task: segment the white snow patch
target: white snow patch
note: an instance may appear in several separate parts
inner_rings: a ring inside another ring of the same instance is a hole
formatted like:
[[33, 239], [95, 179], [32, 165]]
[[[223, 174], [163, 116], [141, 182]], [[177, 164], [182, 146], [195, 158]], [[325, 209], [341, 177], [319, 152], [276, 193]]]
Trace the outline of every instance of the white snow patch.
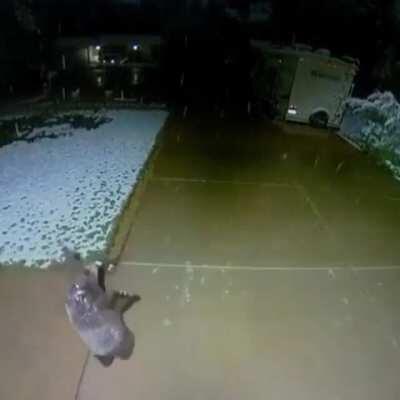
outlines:
[[186, 267], [186, 272], [190, 281], [193, 281], [194, 279], [194, 271], [193, 267], [189, 266], [190, 267]]
[[115, 268], [115, 265], [111, 263], [111, 265], [110, 263], [107, 269], [108, 272], [112, 272]]
[[190, 292], [190, 291], [189, 287], [185, 287], [184, 290], [184, 295], [185, 301], [186, 303], [190, 303], [192, 299]]
[[186, 266], [186, 270], [187, 274], [193, 274], [194, 272], [194, 268], [192, 266], [188, 266], [187, 268]]
[[[115, 222], [131, 192], [136, 182], [138, 175], [154, 144], [156, 137], [167, 117], [167, 113], [162, 111], [125, 111], [105, 111], [105, 117], [113, 118], [111, 122], [106, 123], [93, 130], [70, 128], [70, 135], [57, 137], [56, 139], [44, 138], [31, 143], [23, 142], [16, 142], [0, 148], [0, 264], [25, 263], [26, 266], [48, 266], [49, 261], [63, 262], [63, 247], [77, 251], [85, 258], [97, 252], [104, 252]], [[62, 128], [44, 128], [58, 133], [66, 131]]]
[[166, 327], [170, 327], [172, 325], [172, 321], [167, 318], [166, 317], [163, 321], [163, 326]]

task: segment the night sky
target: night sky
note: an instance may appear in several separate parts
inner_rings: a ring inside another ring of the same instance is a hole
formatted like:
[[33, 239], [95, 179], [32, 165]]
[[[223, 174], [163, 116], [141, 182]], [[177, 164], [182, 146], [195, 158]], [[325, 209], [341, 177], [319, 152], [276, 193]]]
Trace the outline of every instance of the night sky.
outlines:
[[[243, 0], [73, 0], [2, 0], [0, 6], [2, 22], [9, 20], [5, 25], [9, 28], [15, 4], [27, 4], [31, 1], [31, 9], [38, 27], [45, 33], [52, 33], [60, 21], [64, 23], [65, 34], [71, 34], [103, 32], [113, 32], [162, 31], [172, 26], [185, 25], [187, 29], [201, 22], [204, 30], [213, 29], [212, 19], [222, 14], [227, 7], [235, 8], [245, 22], [252, 4], [258, 3]], [[247, 27], [250, 34], [281, 41], [290, 41], [294, 38], [299, 41], [308, 42], [322, 47], [339, 48], [344, 51], [357, 52], [357, 48], [367, 42], [373, 46], [380, 40], [386, 42], [395, 41], [399, 33], [397, 16], [398, 0], [272, 0], [265, 2], [270, 5], [272, 12], [270, 20]]]

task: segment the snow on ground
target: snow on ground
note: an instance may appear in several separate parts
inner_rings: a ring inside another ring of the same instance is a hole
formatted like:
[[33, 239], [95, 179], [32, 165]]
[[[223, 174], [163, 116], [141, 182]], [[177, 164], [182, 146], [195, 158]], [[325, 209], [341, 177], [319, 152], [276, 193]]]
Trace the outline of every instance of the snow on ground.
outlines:
[[56, 138], [40, 138], [32, 142], [15, 142], [0, 148], [0, 265], [23, 263], [27, 266], [45, 266], [52, 262], [63, 262], [64, 247], [78, 252], [85, 258], [92, 258], [102, 254], [106, 249], [114, 224], [133, 188], [140, 172], [155, 142], [156, 137], [167, 117], [167, 113], [162, 111], [125, 111], [106, 111], [103, 113], [109, 120], [95, 129], [88, 130], [84, 128], [75, 129], [64, 126], [48, 128], [46, 132], [62, 133]]
[[355, 98], [348, 101], [348, 107], [341, 128], [342, 133], [362, 148], [368, 151], [375, 153], [382, 162], [394, 173], [395, 177], [400, 178], [400, 105], [395, 98], [392, 93], [388, 92], [381, 93], [377, 92], [364, 99], [359, 99]]

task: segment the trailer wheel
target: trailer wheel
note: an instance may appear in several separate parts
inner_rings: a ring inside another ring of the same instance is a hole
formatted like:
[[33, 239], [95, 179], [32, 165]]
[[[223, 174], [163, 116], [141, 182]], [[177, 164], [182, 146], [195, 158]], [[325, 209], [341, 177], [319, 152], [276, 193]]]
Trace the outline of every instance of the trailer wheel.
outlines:
[[326, 128], [328, 124], [329, 118], [329, 116], [327, 112], [322, 110], [321, 110], [314, 112], [309, 118], [309, 122], [311, 126], [319, 128]]

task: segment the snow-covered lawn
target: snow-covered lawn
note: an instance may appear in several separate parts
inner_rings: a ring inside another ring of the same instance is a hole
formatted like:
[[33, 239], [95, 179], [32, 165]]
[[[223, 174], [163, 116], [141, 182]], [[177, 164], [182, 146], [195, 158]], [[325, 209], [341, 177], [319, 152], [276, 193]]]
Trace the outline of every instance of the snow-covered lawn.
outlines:
[[47, 266], [52, 262], [63, 262], [64, 248], [79, 252], [83, 258], [94, 258], [105, 253], [114, 225], [137, 180], [141, 169], [150, 153], [156, 138], [166, 119], [168, 113], [161, 111], [102, 111], [101, 124], [92, 129], [74, 127], [65, 121], [59, 126], [54, 118], [50, 127], [31, 130], [26, 138], [35, 141], [17, 141], [0, 148], [0, 264], [24, 264], [28, 266]]

